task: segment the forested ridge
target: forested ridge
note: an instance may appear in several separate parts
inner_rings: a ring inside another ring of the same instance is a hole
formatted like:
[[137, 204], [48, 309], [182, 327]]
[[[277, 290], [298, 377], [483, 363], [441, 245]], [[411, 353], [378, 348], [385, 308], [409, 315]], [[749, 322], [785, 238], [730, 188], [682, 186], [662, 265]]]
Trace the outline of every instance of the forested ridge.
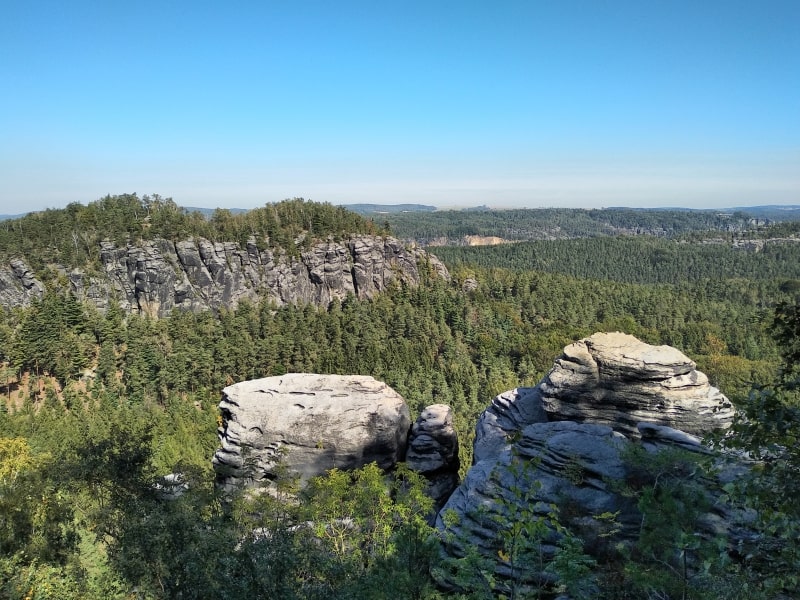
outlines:
[[[465, 236], [497, 237], [510, 241], [564, 239], [610, 235], [646, 235], [674, 238], [700, 232], [704, 234], [711, 231], [733, 234], [752, 231], [767, 225], [769, 221], [741, 211], [728, 212], [708, 210], [646, 209], [613, 208], [593, 209], [538, 208], [534, 209], [480, 210], [444, 210], [432, 212], [410, 212], [381, 215], [395, 235], [425, 244], [431, 243], [461, 245], [466, 243]], [[786, 213], [787, 220], [793, 218], [795, 213]]]
[[75, 267], [99, 262], [100, 241], [107, 240], [116, 244], [159, 238], [177, 242], [191, 237], [201, 237], [214, 241], [238, 242], [243, 248], [251, 237], [259, 247], [281, 248], [290, 252], [305, 247], [315, 238], [335, 237], [360, 233], [384, 233], [373, 222], [343, 208], [296, 198], [235, 214], [225, 209], [216, 209], [208, 218], [200, 212], [184, 210], [171, 199], [153, 195], [124, 194], [106, 197], [86, 205], [74, 203], [63, 209], [51, 209], [0, 222], [0, 257], [23, 256], [35, 269], [41, 269], [50, 262]]
[[450, 266], [465, 265], [506, 268], [516, 271], [542, 271], [565, 274], [581, 279], [600, 279], [637, 284], [676, 283], [734, 279], [759, 280], [800, 279], [800, 237], [777, 239], [766, 244], [740, 247], [727, 243], [693, 243], [655, 238], [648, 236], [603, 237], [504, 244], [486, 248], [470, 247], [448, 247], [436, 248], [436, 254]]
[[[748, 414], [736, 437], [748, 451], [765, 444], [793, 447], [799, 419], [796, 399], [798, 259], [796, 245], [766, 246], [761, 252], [648, 238], [600, 238], [473, 249], [442, 249], [454, 280], [447, 282], [424, 269], [420, 286], [398, 285], [371, 300], [337, 299], [327, 308], [242, 302], [234, 309], [198, 313], [178, 312], [157, 321], [112, 307], [103, 314], [54, 288], [30, 306], [0, 312], [0, 359], [3, 365], [0, 439], [0, 596], [15, 598], [417, 598], [460, 597], [436, 590], [426, 573], [437, 563], [435, 541], [423, 519], [429, 508], [412, 473], [403, 473], [392, 498], [383, 495], [379, 472], [366, 468], [353, 479], [339, 472], [317, 482], [298, 505], [267, 496], [223, 499], [213, 487], [210, 459], [215, 447], [219, 389], [236, 381], [291, 372], [366, 374], [387, 382], [407, 400], [414, 418], [424, 406], [440, 401], [454, 407], [464, 467], [469, 466], [475, 419], [495, 394], [522, 385], [536, 385], [566, 344], [597, 331], [622, 330], [650, 343], [675, 345], [696, 361], [700, 369]], [[330, 206], [295, 200], [236, 216], [219, 211], [209, 220], [181, 212], [171, 201], [122, 196], [3, 224], [2, 252], [23, 254], [40, 269], [53, 259], [91, 260], [97, 240], [196, 235], [226, 240], [255, 236], [265, 243], [301, 244], [312, 237], [378, 231], [372, 222]], [[746, 488], [730, 490], [731, 500], [768, 508], [765, 527], [782, 527], [782, 544], [773, 548], [772, 579], [758, 562], [733, 564], [721, 553], [707, 565], [715, 581], [738, 582], [741, 598], [772, 598], [798, 590], [790, 575], [797, 564], [797, 511], [787, 490], [770, 494], [796, 475], [800, 463], [794, 454], [777, 461]], [[611, 584], [587, 597], [640, 598], [649, 590], [686, 589], [686, 582], [660, 567], [634, 552], [629, 570], [612, 561], [597, 568]], [[294, 522], [349, 516], [361, 524], [345, 549], [290, 528]], [[153, 483], [173, 471], [182, 473], [190, 488], [179, 500], [164, 502]], [[731, 586], [708, 589], [697, 584], [691, 598], [730, 597]], [[466, 584], [463, 597], [486, 597]], [[270, 531], [266, 540], [252, 532]]]

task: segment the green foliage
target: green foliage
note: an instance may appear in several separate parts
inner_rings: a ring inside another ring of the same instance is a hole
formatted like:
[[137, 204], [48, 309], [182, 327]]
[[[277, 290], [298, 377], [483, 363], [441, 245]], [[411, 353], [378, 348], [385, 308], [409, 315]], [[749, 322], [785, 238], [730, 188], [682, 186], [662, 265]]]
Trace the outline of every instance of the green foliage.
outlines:
[[702, 517], [711, 510], [711, 497], [709, 490], [714, 488], [714, 473], [710, 458], [706, 455], [680, 450], [661, 450], [651, 454], [636, 445], [626, 451], [625, 459], [628, 476], [626, 484], [620, 491], [634, 501], [641, 516], [637, 540], [633, 546], [619, 548], [624, 566], [623, 574], [610, 572], [605, 575], [608, 581], [616, 580], [615, 585], [620, 587], [612, 597], [701, 598], [717, 598], [715, 577], [728, 576], [727, 541], [724, 537], [714, 538], [701, 525]]
[[35, 270], [44, 274], [52, 264], [93, 269], [100, 269], [100, 242], [107, 240], [119, 245], [158, 238], [176, 241], [192, 237], [202, 237], [215, 241], [236, 241], [244, 248], [252, 238], [262, 246], [279, 247], [290, 253], [298, 252], [297, 241], [301, 246], [316, 238], [339, 237], [360, 233], [379, 234], [384, 233], [373, 222], [343, 208], [296, 198], [235, 215], [225, 210], [217, 210], [209, 220], [198, 212], [185, 211], [171, 199], [153, 195], [125, 194], [105, 197], [87, 205], [72, 203], [64, 209], [50, 209], [3, 222], [0, 231], [0, 255], [7, 259], [22, 255]]
[[800, 378], [797, 367], [800, 332], [800, 305], [784, 303], [776, 307], [773, 331], [780, 345], [783, 364], [778, 380], [772, 385], [753, 389], [747, 402], [743, 403], [731, 436], [724, 440], [725, 444], [745, 451], [757, 462], [746, 476], [730, 483], [726, 489], [734, 506], [754, 509], [758, 516], [759, 536], [751, 548], [745, 548], [747, 574], [758, 582], [759, 588], [770, 594], [782, 593], [792, 596], [800, 594], [800, 579], [797, 575], [800, 564], [800, 509], [797, 502], [800, 490]]
[[63, 386], [70, 378], [74, 378], [89, 364], [94, 352], [96, 340], [94, 336], [92, 319], [82, 304], [71, 295], [48, 292], [39, 300], [35, 301], [29, 310], [25, 312], [11, 344], [10, 361], [19, 370], [29, 370], [38, 374], [49, 373], [57, 377]]
[[[731, 279], [774, 280], [800, 277], [800, 244], [768, 244], [758, 251], [735, 248], [728, 244], [706, 244], [688, 243], [641, 236], [626, 237], [603, 237], [550, 241], [527, 242], [486, 247], [448, 247], [436, 248], [436, 254], [449, 265], [458, 266], [462, 265], [506, 268], [518, 271], [538, 271], [564, 274], [581, 279], [598, 279], [637, 284], [671, 284], [712, 280], [718, 283]], [[781, 286], [785, 290], [786, 284], [784, 280]]]
[[[453, 406], [463, 468], [470, 466], [474, 420], [493, 395], [519, 385], [535, 385], [567, 343], [598, 330], [624, 330], [652, 343], [667, 343], [684, 350], [743, 411], [732, 440], [764, 463], [726, 491], [732, 504], [758, 509], [759, 544], [740, 550], [744, 561], [738, 568], [715, 540], [696, 538], [696, 521], [706, 499], [700, 492], [703, 470], [678, 456], [651, 463], [629, 493], [644, 517], [637, 545], [622, 553], [610, 546], [620, 524], [608, 520], [609, 561], [600, 565], [606, 597], [755, 597], [797, 592], [798, 530], [798, 328], [796, 247], [769, 245], [761, 252], [661, 240], [611, 238], [443, 251], [455, 278], [452, 286], [424, 270], [419, 288], [399, 286], [369, 301], [347, 298], [322, 309], [257, 303], [197, 315], [179, 312], [161, 321], [125, 314], [116, 303], [102, 316], [67, 294], [49, 293], [28, 308], [0, 311], [0, 353], [7, 404], [0, 411], [0, 597], [121, 598], [134, 593], [144, 598], [428, 598], [436, 595], [426, 574], [435, 561], [437, 546], [425, 521], [429, 508], [417, 476], [401, 471], [388, 480], [373, 466], [353, 474], [336, 471], [315, 483], [301, 501], [292, 501], [292, 482], [282, 482], [277, 494], [243, 495], [223, 499], [211, 488], [210, 456], [217, 443], [214, 430], [219, 389], [233, 381], [294, 371], [370, 374], [390, 384], [408, 400], [413, 413], [436, 401]], [[219, 210], [209, 219], [184, 213], [169, 199], [123, 195], [6, 222], [0, 230], [0, 253], [27, 257], [37, 272], [58, 280], [49, 263], [99, 265], [99, 241], [107, 238], [119, 244], [157, 237], [180, 240], [192, 235], [301, 252], [312, 238], [343, 237], [353, 232], [380, 233], [374, 224], [342, 209], [295, 199], [238, 215]], [[576, 539], [561, 526], [555, 509], [529, 503], [536, 482], [506, 497], [506, 515], [495, 520], [505, 568], [520, 585], [503, 583], [485, 559], [468, 547], [455, 568], [472, 597], [539, 595], [555, 578], [570, 597], [592, 596], [590, 562]], [[586, 231], [630, 226], [651, 216], [586, 211], [551, 215]], [[155, 484], [168, 472], [181, 472], [190, 487], [179, 499], [165, 501]], [[661, 214], [646, 223], [673, 236], [692, 227]], [[485, 227], [509, 226], [500, 216], [481, 214]], [[25, 370], [33, 375], [25, 403], [20, 397]], [[466, 217], [453, 231], [480, 233]], [[581, 470], [569, 468], [566, 477], [580, 482]]]
[[780, 380], [778, 384], [781, 389], [788, 392], [795, 390], [800, 382], [800, 299], [793, 303], [784, 301], [777, 305], [772, 326], [772, 332], [779, 346], [783, 363]]
[[389, 480], [374, 463], [350, 473], [333, 469], [324, 477], [313, 479], [306, 493], [308, 497], [301, 512], [312, 526], [313, 536], [323, 547], [329, 557], [320, 576], [336, 589], [334, 597], [387, 599], [396, 598], [424, 598], [431, 590], [431, 580], [419, 575], [427, 572], [435, 554], [432, 532], [425, 519], [432, 509], [432, 500], [425, 495], [425, 479], [402, 466]]
[[28, 560], [47, 561], [60, 561], [72, 550], [76, 542], [76, 534], [71, 522], [72, 508], [65, 493], [55, 483], [48, 472], [55, 467], [51, 456], [41, 453], [35, 453], [24, 438], [4, 438], [0, 439], [0, 554], [8, 556], [25, 556]]

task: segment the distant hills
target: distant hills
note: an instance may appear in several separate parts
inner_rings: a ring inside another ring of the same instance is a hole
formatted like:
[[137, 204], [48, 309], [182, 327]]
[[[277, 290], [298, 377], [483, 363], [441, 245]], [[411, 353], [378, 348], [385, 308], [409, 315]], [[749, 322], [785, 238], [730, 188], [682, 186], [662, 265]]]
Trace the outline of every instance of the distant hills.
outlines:
[[380, 214], [392, 214], [410, 212], [432, 212], [438, 210], [436, 206], [417, 204], [391, 204], [387, 205], [366, 203], [358, 203], [354, 204], [344, 204], [340, 206], [352, 211], [363, 215]]
[[748, 206], [730, 207], [710, 209], [702, 208], [676, 207], [651, 207], [647, 208], [637, 207], [606, 207], [605, 210], [617, 210], [650, 212], [655, 211], [662, 212], [666, 211], [677, 212], [704, 212], [727, 213], [745, 213], [755, 218], [777, 221], [789, 221], [800, 220], [800, 205], [759, 205], [757, 206]]
[[763, 206], [739, 207], [728, 210], [735, 211], [739, 211], [744, 212], [758, 218], [764, 218], [776, 221], [791, 221], [800, 220], [800, 206], [796, 205], [765, 205]]
[[[647, 212], [700, 212], [727, 213], [744, 213], [756, 219], [767, 219], [771, 221], [800, 221], [800, 205], [756, 205], [710, 209], [704, 208], [674, 207], [606, 207], [598, 210], [613, 210]], [[369, 216], [373, 215], [388, 214], [444, 212], [500, 212], [512, 210], [535, 211], [551, 210], [547, 208], [499, 209], [493, 209], [486, 205], [456, 209], [440, 209], [432, 205], [410, 203], [394, 204], [356, 203], [339, 205], [358, 214]], [[197, 212], [208, 218], [213, 214], [216, 208], [210, 208], [186, 206], [182, 209], [188, 213]], [[0, 214], [0, 221], [24, 217], [27, 213], [17, 214]], [[229, 212], [234, 215], [248, 212], [252, 209], [236, 208], [227, 208]]]
[[[184, 211], [191, 213], [196, 212], [201, 214], [207, 218], [210, 218], [217, 209], [217, 208], [189, 207], [182, 207]], [[245, 213], [252, 209], [234, 208], [229, 208], [228, 211], [233, 215]]]

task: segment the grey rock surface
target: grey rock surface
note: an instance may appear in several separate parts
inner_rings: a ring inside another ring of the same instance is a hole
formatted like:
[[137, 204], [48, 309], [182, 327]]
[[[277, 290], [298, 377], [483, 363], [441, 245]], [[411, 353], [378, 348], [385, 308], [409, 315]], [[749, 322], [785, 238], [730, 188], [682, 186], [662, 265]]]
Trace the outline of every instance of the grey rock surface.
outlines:
[[305, 481], [333, 468], [354, 469], [375, 461], [382, 469], [389, 469], [404, 458], [410, 426], [409, 410], [403, 398], [386, 384], [366, 376], [317, 375], [298, 373], [241, 382], [224, 388], [220, 406], [222, 422], [219, 432], [220, 446], [213, 458], [218, 483], [225, 488], [254, 485], [277, 478], [283, 469]]
[[542, 403], [541, 393], [537, 387], [521, 387], [501, 393], [493, 399], [490, 405], [479, 417], [476, 427], [476, 436], [474, 444], [473, 462], [478, 462], [496, 454], [507, 446], [511, 438], [517, 434], [529, 424], [547, 422], [548, 418]]
[[[508, 445], [498, 453], [475, 464], [438, 515], [436, 525], [442, 533], [444, 556], [452, 558], [464, 557], [468, 547], [476, 548], [481, 555], [494, 559], [494, 575], [501, 579], [512, 577], [511, 565], [499, 555], [503, 547], [503, 534], [515, 521], [540, 519], [545, 530], [541, 537], [541, 548], [543, 565], [552, 559], [560, 535], [548, 520], [554, 505], [570, 507], [570, 515], [583, 520], [585, 527], [601, 530], [604, 525], [595, 516], [619, 511], [619, 521], [635, 529], [636, 515], [630, 511], [627, 501], [611, 489], [607, 482], [611, 479], [622, 480], [626, 474], [622, 453], [630, 441], [607, 426], [572, 422], [534, 423], [524, 428], [518, 441]], [[518, 575], [528, 582], [549, 577], [545, 572], [529, 569]], [[438, 575], [440, 585], [449, 589], [458, 588], [456, 582], [444, 571]]]
[[424, 475], [428, 480], [428, 493], [434, 500], [437, 512], [458, 486], [459, 459], [458, 454], [458, 438], [453, 423], [453, 415], [450, 407], [442, 404], [435, 404], [425, 408], [413, 425], [409, 437], [405, 461], [409, 468]]
[[636, 426], [641, 436], [641, 443], [644, 448], [651, 452], [656, 452], [663, 449], [673, 449], [677, 448], [693, 452], [706, 453], [712, 452], [702, 443], [701, 438], [676, 429], [665, 426], [645, 422], [641, 422]]
[[28, 265], [22, 259], [14, 258], [6, 265], [0, 265], [0, 303], [3, 307], [28, 306], [34, 299], [41, 298], [45, 290], [44, 286], [35, 276]]
[[[643, 519], [633, 499], [623, 491], [646, 472], [632, 457], [631, 449], [642, 448], [651, 454], [676, 449], [707, 459], [711, 453], [699, 436], [712, 430], [728, 428], [733, 417], [733, 407], [684, 354], [671, 347], [649, 345], [622, 333], [599, 333], [566, 347], [548, 374], [535, 388], [518, 388], [496, 396], [478, 420], [474, 445], [475, 463], [437, 517], [436, 525], [445, 541], [442, 554], [447, 561], [458, 560], [473, 546], [489, 562], [498, 583], [512, 576], [510, 564], [499, 553], [507, 527], [519, 520], [539, 520], [547, 526], [539, 547], [544, 565], [552, 558], [560, 534], [546, 520], [556, 505], [560, 521], [587, 542], [603, 544], [610, 526], [600, 515], [616, 514], [614, 541], [628, 545], [637, 535]], [[718, 500], [724, 479], [748, 467], [727, 457], [716, 477], [705, 476], [700, 468], [689, 476], [700, 482], [710, 510], [698, 518], [698, 534], [704, 536], [728, 535], [734, 544], [748, 539], [747, 516], [728, 509]], [[440, 585], [457, 590], [457, 579], [445, 569], [436, 572]], [[547, 581], [548, 573], [529, 571], [523, 575], [531, 581]]]
[[550, 420], [567, 420], [605, 424], [628, 436], [638, 437], [638, 422], [646, 422], [671, 427], [692, 434], [701, 434], [729, 427], [733, 420], [734, 408], [728, 399], [710, 384], [706, 375], [696, 369], [696, 364], [679, 351], [669, 346], [652, 346], [626, 334], [616, 332], [595, 334], [566, 347], [563, 354], [539, 385], [543, 406]]
[[[342, 241], [319, 241], [296, 257], [278, 249], [260, 249], [252, 239], [243, 248], [234, 242], [214, 242], [201, 238], [173, 242], [157, 239], [119, 246], [107, 241], [100, 243], [100, 272], [88, 272], [79, 266], [59, 267], [66, 274], [74, 296], [104, 310], [114, 298], [123, 310], [160, 317], [167, 316], [174, 310], [200, 311], [224, 307], [233, 309], [242, 299], [256, 302], [265, 297], [279, 304], [310, 304], [326, 306], [335, 299], [343, 300], [349, 293], [361, 298], [371, 298], [396, 282], [414, 285], [419, 283], [420, 265], [428, 265], [438, 276], [449, 278], [446, 268], [440, 261], [419, 248], [405, 245], [392, 237], [361, 235]], [[23, 306], [44, 293], [44, 286], [33, 275], [23, 259], [13, 259], [7, 268], [0, 267], [0, 304], [6, 307]]]

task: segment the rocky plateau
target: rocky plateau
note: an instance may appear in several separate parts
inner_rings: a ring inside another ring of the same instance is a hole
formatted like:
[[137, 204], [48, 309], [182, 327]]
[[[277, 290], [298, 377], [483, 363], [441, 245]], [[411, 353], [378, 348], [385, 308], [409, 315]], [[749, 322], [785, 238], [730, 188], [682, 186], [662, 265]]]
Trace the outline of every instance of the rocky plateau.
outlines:
[[[62, 273], [76, 297], [92, 304], [103, 312], [114, 299], [126, 311], [158, 317], [168, 316], [173, 310], [201, 311], [223, 307], [234, 308], [242, 300], [257, 301], [265, 297], [279, 304], [310, 304], [324, 306], [351, 293], [358, 298], [368, 298], [385, 290], [394, 283], [418, 284], [420, 275], [419, 266], [423, 261], [442, 277], [450, 277], [445, 266], [435, 257], [414, 246], [409, 246], [393, 238], [361, 235], [342, 241], [329, 240], [319, 241], [297, 256], [292, 256], [279, 249], [260, 249], [252, 239], [244, 248], [233, 242], [213, 242], [200, 237], [176, 242], [160, 239], [119, 246], [103, 241], [99, 251], [99, 268], [91, 269], [81, 266], [53, 265], [53, 269]], [[26, 306], [45, 292], [46, 288], [22, 258], [14, 258], [6, 265], [0, 265], [0, 304], [5, 307]]]

